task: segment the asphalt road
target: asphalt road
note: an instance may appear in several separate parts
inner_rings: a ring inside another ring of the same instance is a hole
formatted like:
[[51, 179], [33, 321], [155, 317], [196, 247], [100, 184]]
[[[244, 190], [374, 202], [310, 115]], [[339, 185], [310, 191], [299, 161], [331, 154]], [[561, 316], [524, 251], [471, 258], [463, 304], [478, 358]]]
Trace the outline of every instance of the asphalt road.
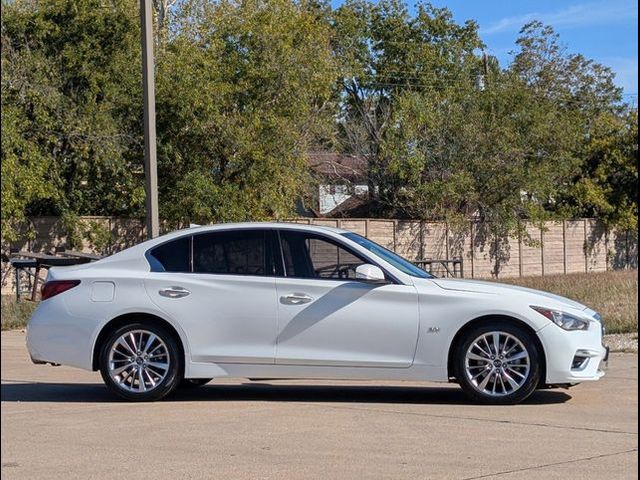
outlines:
[[150, 404], [130, 404], [113, 400], [98, 375], [69, 368], [32, 365], [27, 358], [23, 332], [2, 332], [1, 442], [3, 479], [77, 479], [143, 478], [280, 479], [443, 478], [466, 479], [488, 478], [629, 479], [638, 477], [638, 357], [634, 354], [612, 354], [608, 375], [602, 381], [569, 389], [536, 392], [525, 404], [509, 407], [488, 407], [469, 404], [455, 385], [403, 383], [274, 381], [256, 382], [237, 380], [216, 381], [194, 391], [181, 391], [166, 401]]

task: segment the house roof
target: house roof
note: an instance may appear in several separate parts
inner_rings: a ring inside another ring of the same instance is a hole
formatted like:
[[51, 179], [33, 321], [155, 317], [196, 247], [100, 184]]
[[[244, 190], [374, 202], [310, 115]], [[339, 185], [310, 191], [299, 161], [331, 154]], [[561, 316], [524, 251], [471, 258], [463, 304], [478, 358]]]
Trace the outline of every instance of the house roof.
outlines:
[[355, 181], [366, 178], [367, 164], [367, 159], [361, 156], [328, 152], [310, 152], [308, 155], [309, 164], [314, 173], [330, 179], [337, 180]]

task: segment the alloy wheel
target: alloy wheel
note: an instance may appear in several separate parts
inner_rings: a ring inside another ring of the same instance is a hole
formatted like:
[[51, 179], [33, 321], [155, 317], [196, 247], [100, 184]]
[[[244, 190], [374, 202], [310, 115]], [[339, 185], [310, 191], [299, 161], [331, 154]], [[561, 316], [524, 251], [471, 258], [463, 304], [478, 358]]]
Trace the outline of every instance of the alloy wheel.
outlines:
[[471, 384], [478, 392], [495, 397], [507, 396], [519, 390], [525, 383], [529, 375], [531, 362], [528, 350], [522, 342], [512, 334], [501, 331], [485, 332], [472, 341], [465, 354], [464, 365], [466, 375]]
[[137, 393], [148, 392], [154, 389], [163, 382], [169, 372], [170, 362], [169, 350], [164, 341], [157, 335], [147, 330], [138, 329], [129, 331], [117, 338], [110, 348], [108, 360], [108, 368], [109, 376], [118, 387], [128, 392]]

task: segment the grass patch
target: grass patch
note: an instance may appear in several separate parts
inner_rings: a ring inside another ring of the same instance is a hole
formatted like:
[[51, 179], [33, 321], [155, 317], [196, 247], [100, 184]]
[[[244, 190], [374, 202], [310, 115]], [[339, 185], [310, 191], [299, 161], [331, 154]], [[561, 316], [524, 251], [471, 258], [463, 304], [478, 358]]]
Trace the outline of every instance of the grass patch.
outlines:
[[554, 293], [577, 301], [584, 304], [600, 313], [605, 323], [607, 333], [638, 333], [638, 271], [609, 271], [604, 272], [543, 276], [545, 277], [528, 277], [499, 280], [504, 282]]
[[14, 295], [2, 295], [0, 300], [1, 314], [1, 330], [8, 330], [24, 328], [38, 303], [23, 299], [17, 303]]

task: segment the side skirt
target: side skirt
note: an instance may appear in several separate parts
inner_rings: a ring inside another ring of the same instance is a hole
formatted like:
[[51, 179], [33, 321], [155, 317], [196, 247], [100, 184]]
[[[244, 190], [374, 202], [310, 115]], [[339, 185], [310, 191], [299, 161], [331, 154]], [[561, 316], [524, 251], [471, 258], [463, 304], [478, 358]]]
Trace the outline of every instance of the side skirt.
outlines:
[[348, 380], [394, 380], [448, 382], [447, 369], [443, 367], [416, 365], [404, 369], [390, 368], [347, 367], [301, 366], [266, 364], [201, 363], [197, 362], [189, 362], [185, 370], [185, 378], [211, 378], [230, 377], [260, 379], [325, 379]]

